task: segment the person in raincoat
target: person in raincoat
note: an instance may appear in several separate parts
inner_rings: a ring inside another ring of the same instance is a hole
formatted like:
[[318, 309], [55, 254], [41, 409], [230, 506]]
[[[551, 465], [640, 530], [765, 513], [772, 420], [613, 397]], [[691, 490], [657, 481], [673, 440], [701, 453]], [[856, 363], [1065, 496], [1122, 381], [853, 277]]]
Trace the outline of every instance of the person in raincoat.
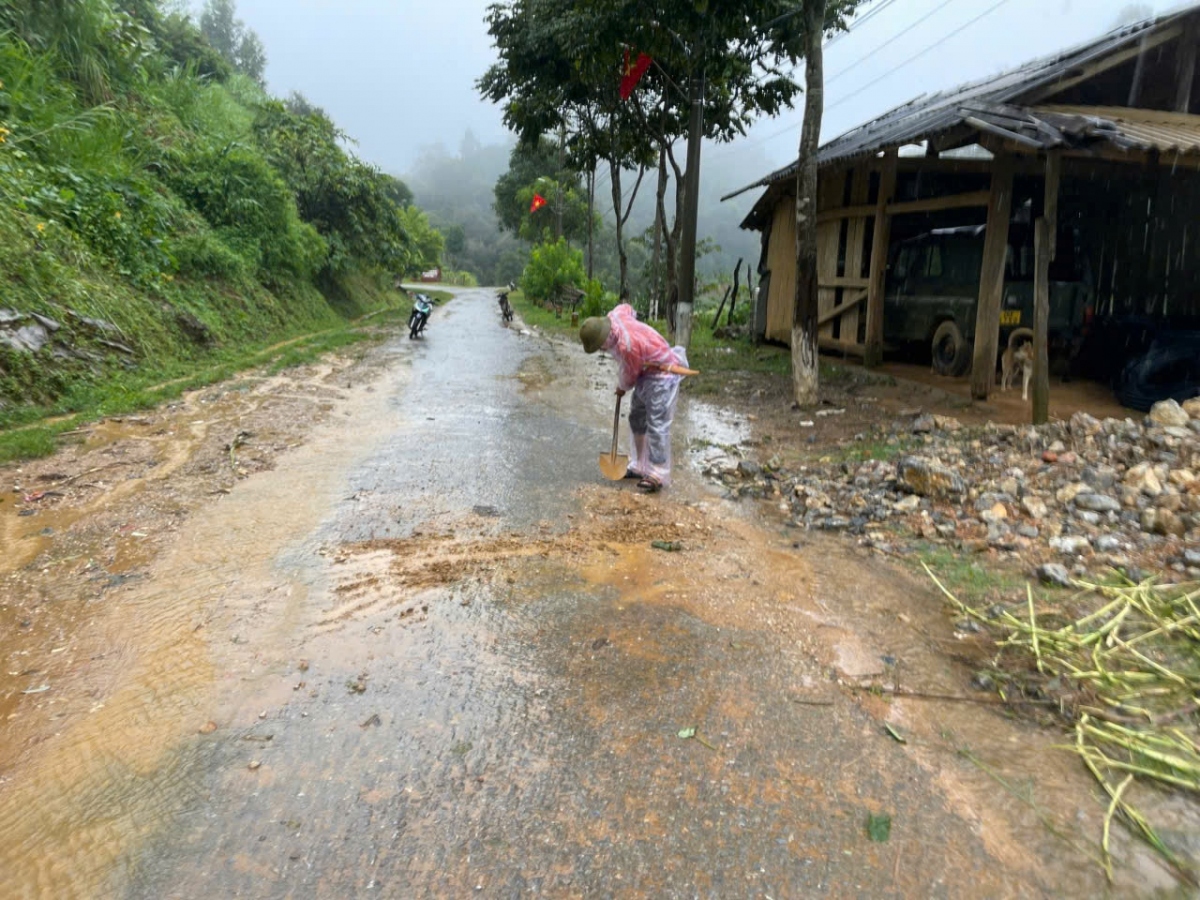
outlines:
[[671, 467], [671, 447], [670, 432], [682, 376], [665, 371], [668, 366], [687, 367], [685, 348], [671, 346], [655, 329], [637, 320], [635, 312], [629, 304], [621, 303], [605, 317], [588, 318], [581, 326], [580, 339], [588, 354], [602, 350], [610, 354], [618, 363], [617, 396], [633, 391], [629, 423], [633, 438], [627, 478], [638, 478], [638, 489], [652, 494], [670, 483]]

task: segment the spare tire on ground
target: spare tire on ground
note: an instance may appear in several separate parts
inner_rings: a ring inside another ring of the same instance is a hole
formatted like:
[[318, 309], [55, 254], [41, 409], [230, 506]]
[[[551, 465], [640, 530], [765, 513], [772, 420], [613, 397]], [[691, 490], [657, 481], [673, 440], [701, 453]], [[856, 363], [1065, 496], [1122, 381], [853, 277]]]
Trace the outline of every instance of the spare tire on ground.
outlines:
[[1122, 405], [1146, 412], [1157, 402], [1170, 399], [1181, 402], [1200, 395], [1200, 330], [1170, 332], [1166, 330], [1155, 337], [1146, 351], [1130, 359], [1122, 368], [1116, 379], [1115, 393]]

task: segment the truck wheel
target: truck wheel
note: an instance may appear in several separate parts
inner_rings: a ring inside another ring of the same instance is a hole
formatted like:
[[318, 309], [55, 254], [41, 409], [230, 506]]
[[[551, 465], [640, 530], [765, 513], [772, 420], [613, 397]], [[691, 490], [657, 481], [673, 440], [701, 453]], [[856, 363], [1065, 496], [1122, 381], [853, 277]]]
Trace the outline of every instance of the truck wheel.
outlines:
[[934, 333], [931, 344], [933, 367], [938, 374], [949, 377], [957, 377], [963, 375], [970, 366], [971, 356], [971, 345], [963, 336], [957, 324], [951, 319], [941, 323]]

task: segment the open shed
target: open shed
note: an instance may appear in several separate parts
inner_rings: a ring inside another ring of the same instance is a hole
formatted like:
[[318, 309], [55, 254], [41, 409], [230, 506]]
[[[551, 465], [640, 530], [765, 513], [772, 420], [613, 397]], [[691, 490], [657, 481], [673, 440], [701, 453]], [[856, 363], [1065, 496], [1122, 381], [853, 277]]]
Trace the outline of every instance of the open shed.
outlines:
[[[1174, 13], [1121, 28], [1090, 43], [953, 90], [917, 98], [825, 144], [819, 151], [818, 212], [820, 346], [878, 364], [889, 344], [884, 312], [890, 249], [923, 229], [978, 226], [984, 233], [971, 342], [971, 393], [982, 400], [995, 387], [1006, 282], [1026, 248], [1013, 244], [1013, 233], [1044, 233], [1044, 243], [1030, 241], [1030, 271], [1041, 277], [1040, 317], [1044, 317], [1046, 276], [1065, 229], [1073, 235], [1075, 262], [1086, 269], [1091, 298], [1086, 316], [1166, 323], [1200, 319], [1200, 88], [1193, 90], [1200, 32], [1200, 3]], [[759, 330], [767, 340], [789, 341], [796, 279], [795, 204], [797, 161], [730, 195], [766, 188], [741, 225], [763, 233]], [[1037, 334], [1044, 354], [1046, 329], [1044, 320]], [[1044, 355], [1038, 377], [1045, 383]]]

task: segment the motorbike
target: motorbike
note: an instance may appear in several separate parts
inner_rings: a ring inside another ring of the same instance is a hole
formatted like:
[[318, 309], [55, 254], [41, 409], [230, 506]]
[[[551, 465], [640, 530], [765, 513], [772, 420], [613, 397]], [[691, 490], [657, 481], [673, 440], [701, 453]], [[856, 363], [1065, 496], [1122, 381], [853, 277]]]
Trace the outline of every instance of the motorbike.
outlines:
[[426, 295], [418, 293], [414, 298], [412, 310], [408, 324], [410, 333], [410, 339], [415, 339], [423, 333], [432, 309], [432, 303]]
[[510, 292], [515, 289], [515, 285], [510, 283], [508, 290], [500, 292], [498, 300], [504, 321], [507, 323], [511, 322], [513, 318], [513, 311], [508, 298]]

